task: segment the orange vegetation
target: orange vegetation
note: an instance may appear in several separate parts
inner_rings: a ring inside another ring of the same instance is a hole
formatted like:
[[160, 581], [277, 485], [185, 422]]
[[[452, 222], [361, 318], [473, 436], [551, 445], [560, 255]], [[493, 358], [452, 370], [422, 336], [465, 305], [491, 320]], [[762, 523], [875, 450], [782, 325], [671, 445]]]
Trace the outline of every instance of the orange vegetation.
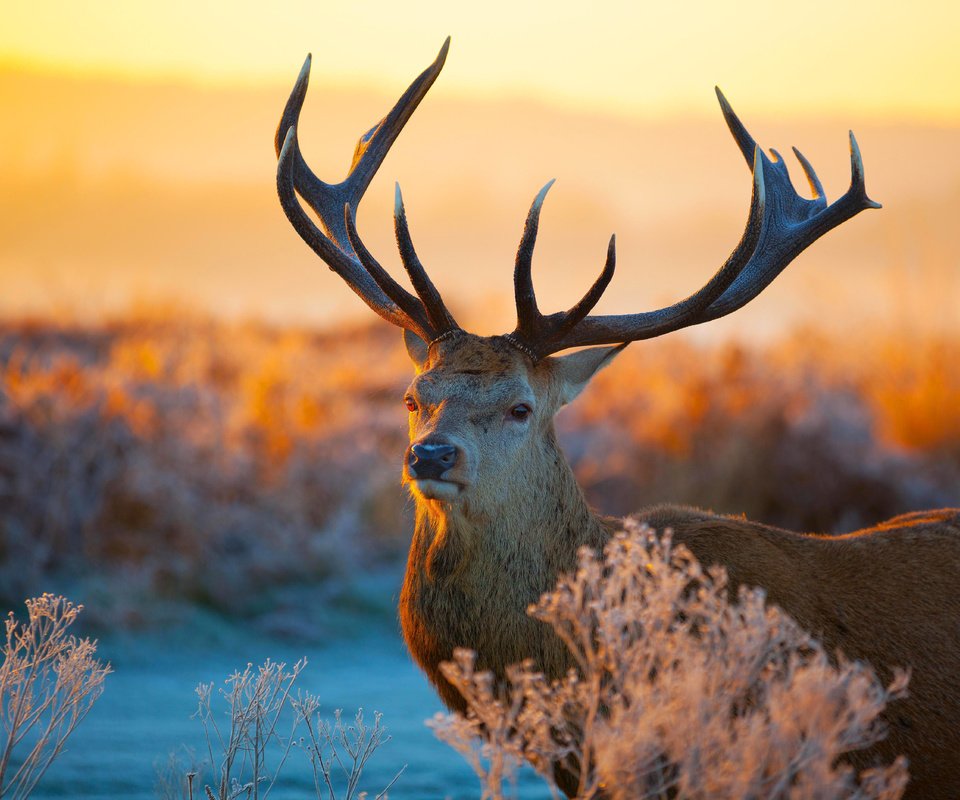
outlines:
[[[70, 325], [42, 319], [3, 324], [0, 335], [0, 584], [11, 598], [37, 592], [50, 576], [76, 577], [92, 571], [108, 582], [121, 575], [142, 595], [184, 597], [241, 613], [255, 605], [258, 591], [297, 580], [313, 582], [335, 574], [346, 564], [402, 557], [409, 525], [407, 504], [399, 484], [399, 463], [407, 435], [401, 395], [411, 373], [397, 333], [385, 325], [334, 333], [224, 323], [197, 316], [137, 312], [104, 324]], [[657, 501], [690, 503], [804, 530], [845, 530], [923, 506], [960, 505], [960, 339], [874, 337], [857, 342], [806, 332], [763, 350], [732, 345], [698, 346], [681, 337], [630, 346], [557, 421], [565, 448], [592, 502], [607, 512], [623, 514]]]

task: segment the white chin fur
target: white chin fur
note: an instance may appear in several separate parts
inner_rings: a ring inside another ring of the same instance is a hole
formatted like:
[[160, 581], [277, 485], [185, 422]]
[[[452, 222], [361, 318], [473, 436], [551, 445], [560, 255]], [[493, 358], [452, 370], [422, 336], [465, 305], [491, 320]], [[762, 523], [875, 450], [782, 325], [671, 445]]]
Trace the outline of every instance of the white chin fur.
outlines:
[[412, 481], [413, 488], [419, 494], [428, 499], [449, 502], [458, 499], [461, 492], [461, 487], [457, 484], [447, 481], [427, 479], [418, 479]]

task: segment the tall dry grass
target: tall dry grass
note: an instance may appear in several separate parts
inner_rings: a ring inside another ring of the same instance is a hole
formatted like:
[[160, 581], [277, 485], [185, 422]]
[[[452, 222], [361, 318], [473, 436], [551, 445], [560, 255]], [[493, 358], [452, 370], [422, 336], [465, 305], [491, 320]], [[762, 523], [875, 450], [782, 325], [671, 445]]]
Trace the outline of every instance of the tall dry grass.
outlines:
[[96, 642], [86, 638], [80, 639], [68, 633], [83, 608], [60, 596], [44, 594], [26, 601], [27, 618], [18, 620], [10, 611], [5, 624], [5, 639], [0, 655], [0, 798], [27, 800], [53, 762], [62, 751], [68, 739], [102, 693], [104, 680], [112, 669], [96, 658]]
[[285, 582], [319, 582], [364, 560], [399, 556], [405, 501], [396, 485], [396, 468], [403, 441], [403, 411], [395, 400], [404, 385], [399, 354], [380, 330], [342, 337], [303, 331], [277, 331], [254, 325], [226, 325], [199, 318], [140, 316], [88, 328], [32, 322], [5, 327], [0, 336], [0, 588], [8, 597], [18, 597], [46, 576], [80, 574], [93, 568], [128, 601], [117, 604], [118, 622], [136, 623], [140, 607], [129, 594], [184, 598], [241, 614], [255, 606], [262, 591]]
[[[162, 800], [193, 800], [202, 796], [210, 800], [267, 800], [294, 751], [300, 750], [312, 773], [314, 797], [318, 800], [360, 800], [372, 796], [361, 788], [366, 781], [363, 771], [377, 750], [390, 741], [380, 714], [375, 712], [373, 726], [364, 721], [363, 709], [358, 709], [351, 722], [343, 716], [342, 709], [336, 709], [331, 718], [322, 712], [318, 696], [294, 688], [307, 662], [303, 658], [291, 667], [269, 660], [255, 668], [251, 664], [230, 674], [217, 692], [212, 683], [197, 686], [198, 706], [194, 717], [203, 726], [207, 757], [186, 767], [174, 753], [158, 774], [157, 796]], [[386, 787], [375, 794], [375, 800], [388, 800], [388, 792], [401, 775], [402, 768]]]
[[927, 338], [901, 342], [895, 335], [878, 334], [857, 342], [804, 331], [780, 343], [751, 350], [733, 342], [698, 348], [679, 338], [633, 346], [594, 380], [593, 393], [560, 417], [560, 426], [580, 480], [606, 510], [625, 515], [643, 505], [668, 502], [696, 505], [802, 531], [840, 532], [875, 523], [905, 510], [954, 505], [960, 501], [960, 339]]
[[[334, 333], [219, 322], [197, 315], [136, 312], [101, 324], [73, 324], [38, 318], [0, 325], [0, 592], [8, 602], [37, 592], [43, 581], [58, 580], [75, 595], [77, 582], [103, 622], [138, 625], [161, 598], [176, 598], [240, 614], [258, 614], [266, 592], [300, 582], [314, 586], [382, 560], [397, 564], [405, 551], [409, 508], [397, 480], [406, 436], [402, 393], [411, 373], [396, 332], [385, 325]], [[591, 500], [607, 512], [624, 514], [656, 502], [689, 503], [801, 530], [844, 531], [913, 509], [960, 503], [960, 339], [902, 340], [891, 334], [853, 342], [807, 333], [763, 350], [732, 345], [696, 346], [679, 337], [634, 345], [598, 376], [589, 392], [558, 417], [563, 443]]]

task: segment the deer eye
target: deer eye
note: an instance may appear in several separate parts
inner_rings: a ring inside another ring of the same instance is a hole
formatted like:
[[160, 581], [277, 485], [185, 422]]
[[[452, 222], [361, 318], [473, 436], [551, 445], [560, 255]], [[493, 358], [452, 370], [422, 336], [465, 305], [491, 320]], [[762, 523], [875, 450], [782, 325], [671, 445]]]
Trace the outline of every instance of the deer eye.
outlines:
[[533, 410], [526, 404], [521, 403], [513, 407], [510, 412], [511, 417], [516, 420], [521, 421], [525, 420]]
[[409, 412], [414, 412], [418, 410], [418, 406], [416, 402], [413, 397], [408, 395], [404, 398], [404, 402], [406, 407]]

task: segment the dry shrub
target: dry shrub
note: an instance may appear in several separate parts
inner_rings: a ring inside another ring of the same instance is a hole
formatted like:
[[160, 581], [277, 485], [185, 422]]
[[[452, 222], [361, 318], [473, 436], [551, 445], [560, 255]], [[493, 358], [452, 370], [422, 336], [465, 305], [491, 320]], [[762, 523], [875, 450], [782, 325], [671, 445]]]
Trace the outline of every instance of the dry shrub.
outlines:
[[[884, 360], [893, 340], [879, 338], [854, 345], [810, 334], [761, 350], [730, 343], [709, 347], [674, 339], [626, 350], [613, 367], [598, 374], [589, 393], [558, 418], [564, 444], [590, 499], [607, 512], [626, 515], [646, 505], [669, 502], [709, 508], [722, 513], [740, 514], [788, 529], [822, 532], [847, 532], [911, 510], [960, 504], [960, 448], [954, 408], [960, 407], [960, 360], [939, 359], [943, 348], [914, 341], [916, 363]], [[917, 393], [928, 401], [913, 400], [909, 387], [922, 379], [923, 385], [941, 385], [940, 393]], [[924, 439], [889, 435], [892, 429], [903, 431], [925, 429]]]
[[960, 465], [960, 339], [936, 336], [920, 339], [892, 338], [878, 342], [867, 348], [854, 348], [848, 359], [859, 356], [862, 374], [858, 381], [858, 388], [876, 414], [880, 436], [885, 441], [911, 450], [932, 452]]
[[[195, 716], [204, 728], [210, 762], [214, 775], [213, 786], [206, 784], [204, 790], [210, 800], [235, 800], [242, 797], [257, 800], [268, 797], [292, 746], [292, 728], [287, 736], [278, 727], [288, 707], [291, 690], [306, 662], [302, 659], [288, 671], [285, 664], [269, 661], [254, 670], [251, 663], [242, 671], [236, 671], [226, 679], [226, 688], [219, 691], [226, 705], [226, 725], [222, 725], [215, 710], [213, 684], [201, 684], [197, 687], [198, 707]], [[272, 751], [276, 751], [276, 762], [271, 766]]]
[[[352, 724], [344, 721], [341, 710], [335, 710], [333, 723], [322, 718], [319, 699], [310, 693], [292, 694], [292, 690], [307, 662], [303, 658], [288, 670], [285, 664], [268, 660], [255, 669], [251, 664], [229, 676], [217, 694], [210, 683], [197, 686], [198, 706], [195, 716], [203, 725], [207, 747], [208, 763], [187, 771], [180, 771], [175, 755], [161, 771], [160, 784], [163, 798], [181, 800], [185, 783], [187, 800], [193, 800], [195, 782], [208, 800], [267, 800], [292, 750], [300, 749], [310, 764], [316, 800], [361, 800], [370, 794], [360, 791], [364, 769], [375, 751], [390, 740], [379, 713], [375, 713], [372, 729], [364, 721], [362, 708], [358, 710]], [[375, 795], [377, 800], [387, 800], [389, 790], [400, 776], [399, 772], [388, 786]], [[205, 766], [212, 775], [208, 782], [202, 773]], [[306, 729], [306, 738], [297, 734], [301, 728]]]
[[[322, 719], [319, 713], [320, 705], [317, 697], [307, 694], [294, 701], [294, 708], [307, 730], [307, 737], [299, 743], [306, 752], [312, 769], [314, 789], [317, 799], [334, 798], [341, 800], [366, 800], [370, 794], [360, 789], [363, 772], [369, 760], [378, 748], [390, 740], [382, 723], [382, 715], [376, 711], [372, 729], [364, 722], [363, 709], [358, 709], [352, 723], [345, 722], [340, 709], [335, 710], [333, 723]], [[384, 789], [376, 794], [374, 800], [388, 800], [388, 793], [405, 769], [403, 766]]]
[[46, 594], [26, 601], [27, 621], [18, 622], [11, 611], [6, 621], [6, 638], [0, 670], [0, 713], [2, 717], [3, 737], [0, 741], [0, 797], [27, 798], [62, 749], [66, 741], [102, 693], [104, 679], [111, 670], [95, 658], [96, 643], [87, 639], [78, 639], [67, 632], [83, 608], [60, 596]]
[[877, 742], [885, 733], [879, 717], [887, 702], [905, 693], [908, 675], [900, 671], [885, 689], [869, 666], [840, 657], [837, 662], [780, 609], [766, 605], [763, 590], [741, 587], [733, 603], [723, 568], [702, 569], [686, 548], [632, 523], [606, 546], [602, 559], [587, 548], [580, 553], [577, 574], [561, 579], [556, 589], [529, 609], [532, 616], [550, 625], [570, 650], [578, 667], [560, 681], [550, 682], [528, 662], [509, 670], [505, 687], [497, 687], [491, 674], [474, 672], [474, 653], [460, 650], [442, 671], [468, 702], [468, 715], [439, 715], [431, 722], [438, 736], [468, 757], [481, 779], [484, 798], [504, 797], [504, 785], [519, 759], [529, 760], [555, 790], [555, 778], [579, 774], [575, 796], [634, 800], [638, 798], [898, 798], [909, 780], [905, 759], [857, 774], [839, 757]]
[[[48, 577], [97, 573], [110, 583], [97, 610], [103, 623], [135, 624], [139, 598], [176, 597], [239, 613], [255, 613], [270, 589], [344, 574], [355, 562], [399, 557], [404, 526], [403, 499], [394, 464], [403, 442], [403, 360], [383, 359], [385, 332], [346, 337], [190, 318], [143, 317], [96, 325], [10, 324], [0, 332], [0, 590], [9, 599], [30, 591]], [[109, 600], [114, 600], [122, 619], [110, 619]], [[383, 526], [384, 509], [392, 508], [391, 526]]]
[[[322, 584], [382, 560], [402, 561], [411, 515], [398, 479], [407, 430], [401, 396], [411, 373], [398, 333], [387, 325], [328, 333], [223, 322], [198, 316], [137, 312], [113, 321], [80, 325], [44, 319], [0, 325], [0, 598], [11, 602], [53, 586], [91, 592], [91, 580], [102, 582], [94, 607], [100, 624], [134, 626], [161, 612], [157, 599], [181, 598], [235, 614], [258, 616], [286, 586]], [[880, 337], [854, 342], [809, 333], [773, 348], [695, 345], [679, 337], [634, 345], [598, 376], [590, 390], [558, 418], [563, 445], [592, 503], [609, 513], [626, 514], [656, 502], [686, 503], [798, 530], [843, 532], [911, 510], [960, 504], [960, 339], [910, 340]]]

